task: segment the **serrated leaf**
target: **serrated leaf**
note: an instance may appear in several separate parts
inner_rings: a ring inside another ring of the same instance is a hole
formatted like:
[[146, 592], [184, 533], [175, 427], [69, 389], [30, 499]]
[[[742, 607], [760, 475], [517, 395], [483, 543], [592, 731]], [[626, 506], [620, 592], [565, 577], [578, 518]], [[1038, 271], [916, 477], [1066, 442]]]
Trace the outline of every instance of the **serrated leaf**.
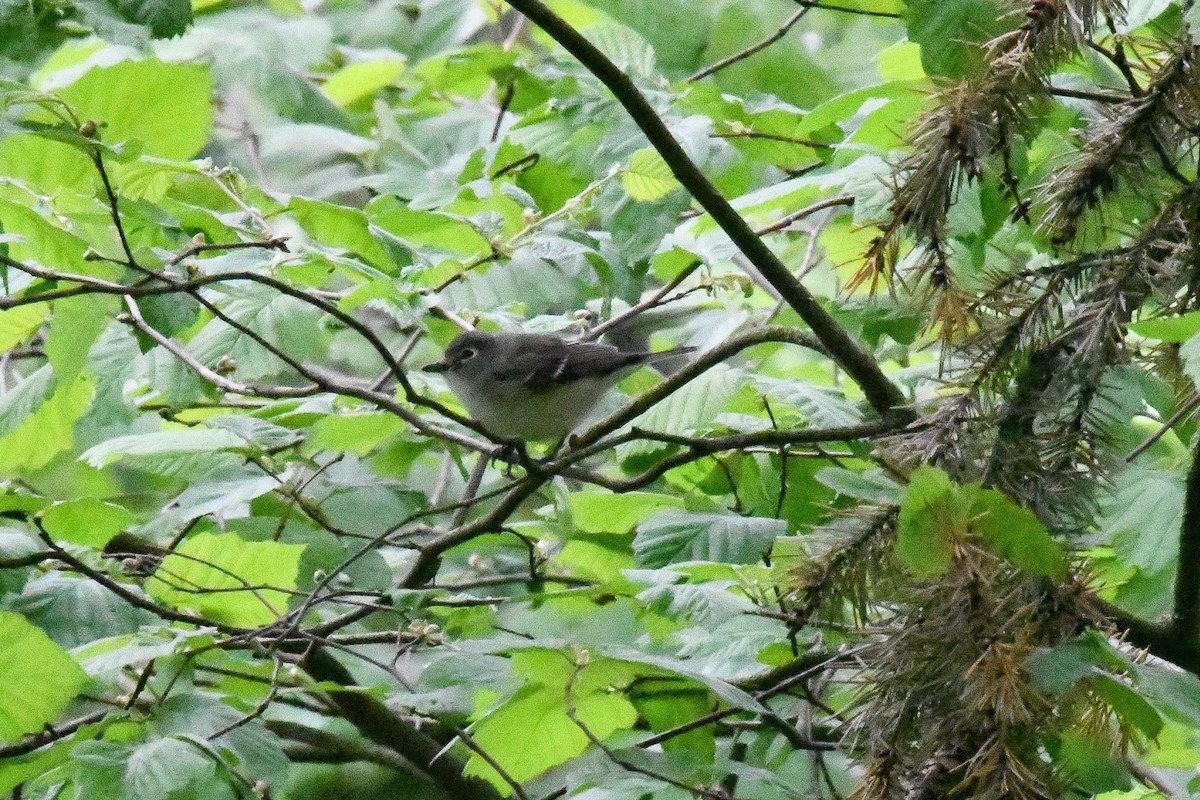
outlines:
[[74, 443], [75, 423], [86, 411], [94, 395], [94, 381], [82, 374], [57, 385], [52, 395], [10, 432], [0, 439], [0, 472], [8, 473], [37, 469], [47, 464], [58, 454], [71, 448]]
[[43, 632], [26, 621], [21, 615], [0, 610], [0, 657], [0, 741], [14, 742], [26, 734], [37, 732], [46, 724], [54, 721], [85, 684], [87, 676], [79, 666]]
[[400, 58], [360, 62], [346, 65], [330, 76], [321, 87], [321, 91], [338, 107], [344, 108], [396, 82], [404, 72], [406, 62]]
[[631, 530], [644, 519], [666, 508], [682, 508], [683, 502], [680, 498], [670, 495], [636, 492], [619, 494], [595, 491], [589, 492], [572, 492], [569, 500], [573, 519], [577, 530], [588, 533], [624, 533]]
[[348, 250], [362, 258], [375, 267], [383, 269], [390, 266], [392, 260], [371, 233], [367, 218], [363, 211], [327, 202], [298, 197], [293, 197], [287, 209], [319, 240], [331, 246]]
[[350, 452], [362, 457], [374, 450], [381, 444], [402, 432], [407, 426], [400, 418], [392, 414], [331, 415], [318, 420], [313, 427], [313, 434], [309, 440], [314, 447]]
[[[116, 165], [113, 170], [118, 175], [123, 196], [132, 199], [144, 199], [153, 203], [161, 203], [181, 176], [200, 174], [200, 170], [192, 163], [157, 160], [139, 160]], [[178, 296], [169, 298], [178, 302]]]
[[707, 687], [716, 697], [736, 707], [761, 713], [765, 710], [765, 706], [745, 691], [717, 676], [706, 673], [696, 668], [696, 665], [672, 656], [648, 654], [631, 647], [620, 645], [602, 645], [597, 647], [596, 651], [612, 658], [650, 666], [663, 670], [669, 673], [687, 677]]
[[900, 502], [904, 494], [904, 487], [897, 483], [880, 470], [861, 472], [833, 466], [821, 468], [814, 476], [817, 481], [841, 495], [871, 502], [885, 504], [895, 504]]
[[[664, 399], [632, 422], [633, 427], [664, 433], [686, 435], [713, 428], [716, 417], [725, 410], [742, 384], [743, 373], [719, 363]], [[635, 441], [617, 447], [618, 458], [624, 461], [634, 456], [663, 450], [667, 445], [651, 441]]]
[[114, 536], [128, 526], [133, 519], [133, 515], [124, 507], [92, 498], [74, 500], [57, 503], [40, 514], [42, 525], [51, 538], [101, 549]]
[[75, 377], [86, 363], [89, 350], [109, 322], [108, 310], [117, 308], [115, 298], [79, 297], [60, 299], [54, 303], [53, 314], [45, 346], [45, 351], [58, 380], [68, 380]]
[[124, 796], [132, 798], [166, 798], [177, 792], [182, 792], [194, 784], [200, 786], [213, 783], [217, 780], [216, 763], [192, 743], [169, 737], [154, 739], [136, 746], [128, 756], [123, 783]]
[[[568, 714], [566, 688], [575, 668], [561, 652], [534, 651], [514, 654], [514, 669], [531, 680], [515, 695], [480, 721], [473, 729], [473, 738], [516, 781], [525, 781], [583, 752], [590, 740]], [[571, 682], [571, 698], [574, 714], [597, 738], [604, 739], [616, 731], [631, 727], [637, 720], [637, 710], [619, 690], [625, 687], [635, 674], [630, 667], [598, 658], [581, 669]], [[482, 777], [500, 788], [508, 785], [488, 763], [475, 754], [468, 763], [464, 774]], [[514, 737], [513, 730], [523, 730], [523, 735]]]
[[190, 537], [165, 559], [146, 584], [151, 595], [177, 608], [196, 609], [201, 614], [229, 624], [252, 627], [271, 623], [287, 611], [290, 592], [295, 590], [299, 561], [305, 546], [268, 541], [247, 542], [234, 533], [216, 534], [205, 533]]
[[1193, 311], [1178, 315], [1145, 319], [1127, 325], [1130, 331], [1145, 337], [1171, 343], [1181, 343], [1187, 341], [1200, 332], [1200, 311]]
[[386, 196], [377, 198], [367, 205], [365, 210], [371, 225], [405, 243], [434, 251], [446, 252], [465, 259], [477, 257], [490, 252], [490, 244], [477, 227], [466, 220], [450, 214], [435, 211], [417, 210], [406, 207], [395, 197]]
[[1130, 787], [1130, 776], [1120, 756], [1115, 753], [1106, 738], [1089, 731], [1070, 729], [1062, 735], [1055, 761], [1089, 794], [1102, 792], [1115, 786]]
[[93, 580], [51, 572], [28, 581], [20, 596], [13, 600], [11, 608], [24, 614], [29, 621], [39, 627], [58, 645], [65, 648], [73, 648], [106, 636], [135, 631], [141, 626], [150, 623], [154, 618], [147, 612], [132, 606]]
[[[228, 700], [207, 694], [193, 693], [172, 695], [157, 707], [151, 725], [152, 731], [167, 736], [172, 736], [189, 743], [199, 753], [206, 754], [210, 763], [229, 762], [260, 779], [273, 783], [282, 782], [287, 776], [288, 762], [277, 738], [267, 730], [261, 719], [249, 719]], [[263, 678], [270, 679], [271, 670], [259, 668], [258, 672]], [[238, 671], [252, 669], [245, 662], [236, 662]], [[256, 700], [260, 695], [256, 692], [251, 694]]]
[[112, 278], [112, 266], [86, 261], [82, 258], [88, 247], [84, 240], [45, 219], [34, 210], [0, 198], [0, 225], [8, 237], [6, 241], [7, 255], [14, 259], [44, 265], [59, 270], [80, 273], [97, 277]]
[[648, 202], [658, 200], [681, 186], [662, 157], [652, 147], [637, 151], [632, 155], [628, 166], [621, 176], [620, 181], [627, 194], [635, 200], [642, 202]]
[[841, 389], [830, 386], [822, 386], [805, 380], [784, 380], [755, 375], [753, 379], [754, 385], [767, 396], [792, 406], [801, 412], [810, 426], [817, 427], [834, 427], [858, 424], [863, 421], [863, 414], [844, 395]]
[[639, 566], [654, 568], [687, 561], [714, 561], [743, 564], [755, 562], [763, 557], [777, 536], [786, 533], [786, 523], [782, 520], [713, 513], [691, 513], [679, 510], [671, 510], [653, 516], [638, 526], [633, 546]]
[[[323, 355], [322, 332], [319, 322], [320, 316], [312, 307], [294, 298], [273, 291], [245, 290], [228, 302], [223, 309], [228, 316], [257, 334], [293, 359], [300, 361], [319, 361]], [[287, 372], [288, 366], [250, 336], [218, 319], [210, 322], [189, 343], [188, 350], [206, 365], [215, 366], [225, 358], [232, 362], [239, 377], [248, 380], [258, 380]]]
[[122, 436], [110, 439], [89, 449], [80, 456], [81, 460], [97, 469], [124, 458], [187, 453], [208, 453], [214, 451], [244, 448], [246, 443], [243, 438], [228, 430], [205, 428], [190, 428], [183, 430], [173, 430], [154, 433]]
[[983, 44], [1007, 29], [1006, 8], [991, 0], [909, 0], [904, 18], [908, 26], [909, 39], [921, 45], [921, 62], [926, 74], [958, 78], [975, 74], [983, 68], [984, 54]]
[[48, 306], [43, 303], [36, 303], [0, 311], [0, 350], [6, 351], [25, 340], [40, 328], [48, 314]]
[[172, 160], [186, 160], [196, 155], [208, 140], [213, 118], [212, 100], [213, 82], [208, 66], [199, 64], [172, 64], [151, 59], [143, 61], [125, 61], [112, 66], [92, 68], [76, 81], [58, 92], [74, 108], [81, 119], [94, 120], [103, 125], [102, 140], [115, 144], [134, 137], [144, 144], [146, 154]]
[[556, 306], [581, 304], [584, 293], [579, 285], [559, 267], [534, 256], [526, 250], [519, 250], [509, 262], [496, 263], [485, 269], [476, 269], [469, 272], [465, 278], [450, 285], [438, 294], [439, 302], [446, 307], [464, 309], [491, 310], [513, 305], [523, 308], [530, 314], [537, 314]]
[[248, 515], [247, 503], [266, 494], [279, 487], [279, 481], [275, 476], [262, 474], [257, 468], [247, 468], [233, 470], [189, 483], [188, 487], [165, 506], [163, 510], [184, 519], [192, 519], [210, 514], [218, 514], [224, 519]]

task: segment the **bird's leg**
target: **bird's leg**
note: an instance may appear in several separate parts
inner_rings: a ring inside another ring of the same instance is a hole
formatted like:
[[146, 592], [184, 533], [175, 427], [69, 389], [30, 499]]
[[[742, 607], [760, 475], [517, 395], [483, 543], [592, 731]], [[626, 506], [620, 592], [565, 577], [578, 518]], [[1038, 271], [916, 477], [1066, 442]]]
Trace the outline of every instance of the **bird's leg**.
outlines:
[[514, 439], [512, 440], [503, 440], [493, 452], [490, 457], [492, 461], [502, 461], [506, 463], [505, 473], [506, 477], [512, 478], [512, 468], [514, 464], [518, 464], [525, 470], [527, 474], [536, 475], [541, 473], [540, 463], [529, 455], [525, 442], [521, 440]]

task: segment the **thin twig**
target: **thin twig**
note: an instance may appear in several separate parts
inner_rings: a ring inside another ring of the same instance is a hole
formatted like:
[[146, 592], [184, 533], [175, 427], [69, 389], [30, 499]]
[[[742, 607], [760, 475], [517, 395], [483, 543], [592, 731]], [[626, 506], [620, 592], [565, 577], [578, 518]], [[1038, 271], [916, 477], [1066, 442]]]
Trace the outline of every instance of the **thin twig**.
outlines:
[[699, 268], [703, 263], [697, 258], [691, 262], [678, 272], [674, 277], [651, 295], [623, 312], [587, 330], [579, 339], [589, 341], [597, 339], [605, 333], [629, 319], [664, 303], [664, 298]]
[[711, 75], [722, 69], [747, 58], [763, 50], [780, 39], [805, 15], [812, 9], [808, 7], [802, 7], [791, 15], [776, 31], [757, 43], [725, 58], [710, 66], [698, 71], [686, 79], [686, 82], [695, 82]]

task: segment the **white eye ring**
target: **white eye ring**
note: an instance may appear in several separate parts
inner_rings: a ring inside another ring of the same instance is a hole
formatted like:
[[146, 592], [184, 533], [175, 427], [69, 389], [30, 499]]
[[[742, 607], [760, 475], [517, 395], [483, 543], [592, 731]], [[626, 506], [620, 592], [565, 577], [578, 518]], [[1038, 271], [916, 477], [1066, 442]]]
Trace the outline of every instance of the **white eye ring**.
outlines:
[[460, 362], [464, 362], [473, 358], [477, 355], [477, 351], [473, 348], [468, 347], [463, 349], [459, 354], [458, 359]]

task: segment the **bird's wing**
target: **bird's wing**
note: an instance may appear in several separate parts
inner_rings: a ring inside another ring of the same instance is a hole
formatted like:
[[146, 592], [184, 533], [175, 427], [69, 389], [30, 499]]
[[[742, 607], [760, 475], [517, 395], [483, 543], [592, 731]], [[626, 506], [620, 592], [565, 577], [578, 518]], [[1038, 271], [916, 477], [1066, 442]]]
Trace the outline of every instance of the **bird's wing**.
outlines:
[[519, 380], [530, 390], [535, 392], [546, 391], [587, 377], [601, 377], [628, 365], [638, 363], [646, 358], [646, 353], [627, 353], [605, 344], [575, 342], [569, 343], [555, 337], [548, 337], [544, 347], [539, 352], [516, 355], [495, 367], [495, 378], [502, 380]]

